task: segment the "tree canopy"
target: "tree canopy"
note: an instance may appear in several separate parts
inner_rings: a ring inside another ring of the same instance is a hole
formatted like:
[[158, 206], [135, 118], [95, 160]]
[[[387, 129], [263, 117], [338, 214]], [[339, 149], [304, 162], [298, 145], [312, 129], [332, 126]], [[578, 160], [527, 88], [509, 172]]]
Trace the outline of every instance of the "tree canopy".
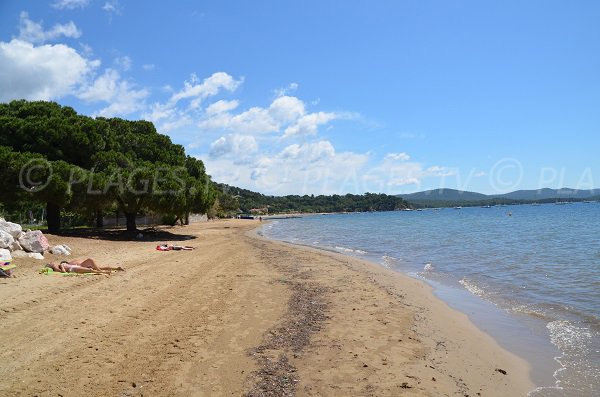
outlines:
[[0, 174], [7, 187], [0, 194], [0, 203], [9, 206], [24, 199], [46, 204], [49, 231], [60, 230], [60, 210], [65, 209], [77, 212], [96, 213], [98, 220], [106, 209], [116, 207], [126, 215], [128, 231], [136, 231], [135, 216], [142, 211], [174, 215], [183, 220], [189, 219], [190, 212], [206, 212], [216, 198], [216, 187], [207, 174], [202, 161], [186, 155], [183, 146], [174, 144], [168, 136], [158, 133], [152, 123], [147, 121], [132, 121], [115, 118], [93, 118], [77, 114], [72, 108], [52, 102], [19, 100], [0, 105], [0, 160], [4, 166]]

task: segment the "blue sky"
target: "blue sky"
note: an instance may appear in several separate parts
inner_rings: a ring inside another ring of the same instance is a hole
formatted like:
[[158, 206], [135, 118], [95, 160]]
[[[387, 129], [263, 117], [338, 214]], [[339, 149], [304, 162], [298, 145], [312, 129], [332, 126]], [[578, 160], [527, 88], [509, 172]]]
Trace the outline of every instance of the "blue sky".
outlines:
[[215, 180], [269, 194], [317, 194], [379, 192], [394, 194], [444, 187], [491, 193], [547, 187], [600, 188], [600, 9], [598, 1], [245, 1], [7, 0], [0, 2], [0, 102], [19, 98], [53, 100], [86, 114], [150, 120], [190, 154], [202, 159]]

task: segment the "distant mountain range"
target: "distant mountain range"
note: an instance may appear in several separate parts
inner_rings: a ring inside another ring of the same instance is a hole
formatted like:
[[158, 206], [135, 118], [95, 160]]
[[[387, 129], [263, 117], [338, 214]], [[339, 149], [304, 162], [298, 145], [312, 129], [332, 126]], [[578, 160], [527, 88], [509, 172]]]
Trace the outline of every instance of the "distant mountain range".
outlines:
[[410, 202], [437, 201], [441, 202], [445, 201], [456, 202], [466, 202], [494, 200], [537, 201], [546, 201], [554, 199], [559, 200], [583, 200], [600, 197], [600, 189], [596, 190], [581, 190], [565, 188], [561, 189], [552, 189], [546, 188], [535, 190], [520, 190], [509, 193], [497, 195], [489, 195], [473, 192], [450, 189], [438, 189], [408, 194], [402, 194], [398, 196]]

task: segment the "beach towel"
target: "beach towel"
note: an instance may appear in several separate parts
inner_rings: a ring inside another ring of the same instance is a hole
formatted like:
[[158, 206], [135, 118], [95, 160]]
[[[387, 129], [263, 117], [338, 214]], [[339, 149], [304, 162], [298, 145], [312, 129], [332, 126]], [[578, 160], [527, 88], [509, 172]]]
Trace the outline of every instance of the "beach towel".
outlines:
[[12, 272], [15, 267], [16, 269], [16, 265], [12, 264], [10, 263], [12, 262], [0, 262], [0, 277], [4, 277], [8, 278], [12, 276]]
[[72, 276], [76, 276], [95, 275], [98, 275], [95, 273], [70, 273], [72, 272], [67, 273], [57, 272], [50, 268], [44, 268], [40, 269], [39, 274], [52, 275]]

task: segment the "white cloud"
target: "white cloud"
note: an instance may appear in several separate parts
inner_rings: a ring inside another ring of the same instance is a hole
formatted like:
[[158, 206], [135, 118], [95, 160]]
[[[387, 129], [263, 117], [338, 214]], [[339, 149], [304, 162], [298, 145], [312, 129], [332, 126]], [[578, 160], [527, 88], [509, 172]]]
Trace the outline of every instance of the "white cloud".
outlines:
[[72, 93], [78, 86], [86, 81], [88, 75], [99, 66], [99, 61], [85, 59], [72, 48], [62, 44], [35, 46], [31, 43], [16, 39], [9, 42], [0, 42], [0, 92], [0, 100], [7, 101], [14, 99], [43, 100], [56, 99]]
[[231, 92], [236, 90], [243, 80], [236, 80], [231, 76], [224, 72], [217, 72], [205, 79], [200, 84], [196, 75], [192, 74], [191, 79], [184, 82], [184, 88], [180, 91], [172, 95], [169, 101], [170, 104], [174, 105], [181, 100], [186, 99], [192, 99], [191, 108], [198, 108], [203, 100], [211, 96], [215, 96], [222, 90], [230, 91]]
[[[242, 164], [236, 161], [236, 156], [223, 156], [219, 157], [211, 156], [204, 160], [208, 171], [217, 180], [227, 183], [251, 188], [267, 194], [337, 194], [345, 192], [349, 188], [359, 190], [359, 186], [349, 186], [369, 159], [367, 154], [348, 152], [337, 153], [332, 143], [325, 140], [289, 145], [275, 154], [257, 153]], [[225, 140], [219, 139], [219, 145], [227, 146]]]
[[285, 131], [284, 136], [288, 137], [296, 135], [316, 135], [318, 130], [319, 126], [327, 123], [337, 118], [337, 115], [333, 113], [321, 112], [316, 112], [318, 113], [313, 113], [302, 116], [296, 123], [287, 127]]
[[55, 2], [50, 5], [53, 7], [59, 9], [69, 9], [82, 8], [86, 7], [89, 3], [89, 0], [56, 0]]
[[130, 57], [126, 56], [121, 56], [123, 57], [118, 57], [114, 59], [114, 63], [124, 71], [127, 71], [131, 69], [132, 64], [132, 60]]
[[85, 87], [79, 92], [78, 97], [83, 100], [89, 102], [106, 102], [111, 104], [97, 112], [96, 115], [108, 117], [118, 115], [126, 115], [143, 109], [145, 105], [144, 101], [150, 93], [144, 89], [137, 90], [133, 88], [131, 84], [125, 80], [121, 79], [120, 75], [115, 69], [106, 69], [104, 73], [93, 81], [94, 82]]
[[41, 22], [37, 23], [29, 19], [28, 13], [24, 11], [20, 15], [19, 39], [25, 41], [32, 43], [45, 43], [43, 42], [54, 40], [62, 36], [70, 38], [78, 38], [81, 36], [81, 32], [72, 21], [65, 24], [55, 24], [50, 30], [45, 31]]
[[144, 70], [148, 71], [153, 70], [155, 69], [155, 65], [153, 64], [145, 64], [142, 66]]
[[389, 153], [385, 156], [385, 160], [400, 161], [406, 161], [410, 160], [410, 156], [407, 153], [403, 152], [401, 153]]
[[296, 91], [299, 85], [293, 82], [288, 85], [288, 86], [274, 90], [274, 92], [277, 97], [282, 96], [288, 95], [291, 92]]
[[281, 151], [277, 157], [283, 159], [287, 159], [302, 160], [303, 163], [312, 163], [333, 158], [335, 157], [335, 150], [333, 146], [329, 141], [323, 140], [312, 143], [301, 144], [293, 144], [288, 146]]
[[210, 151], [209, 155], [214, 158], [229, 156], [235, 160], [247, 158], [258, 151], [258, 144], [253, 136], [245, 135], [230, 134], [230, 135], [220, 137], [210, 145]]
[[270, 115], [275, 119], [283, 123], [293, 122], [305, 114], [305, 106], [303, 102], [296, 97], [284, 96], [280, 96], [272, 102], [269, 108]]
[[237, 133], [257, 134], [277, 132], [279, 129], [279, 125], [270, 115], [267, 109], [257, 107], [253, 107], [246, 111], [236, 115], [225, 112], [210, 115], [207, 119], [202, 120], [198, 125], [201, 130], [214, 131], [221, 131]]
[[214, 115], [230, 111], [238, 107], [240, 101], [234, 100], [228, 101], [224, 100], [220, 100], [214, 103], [213, 103], [206, 108], [206, 114], [210, 115]]
[[117, 0], [113, 0], [111, 1], [107, 1], [102, 7], [103, 10], [108, 13], [113, 13], [119, 15], [120, 13], [120, 6], [118, 1]]

